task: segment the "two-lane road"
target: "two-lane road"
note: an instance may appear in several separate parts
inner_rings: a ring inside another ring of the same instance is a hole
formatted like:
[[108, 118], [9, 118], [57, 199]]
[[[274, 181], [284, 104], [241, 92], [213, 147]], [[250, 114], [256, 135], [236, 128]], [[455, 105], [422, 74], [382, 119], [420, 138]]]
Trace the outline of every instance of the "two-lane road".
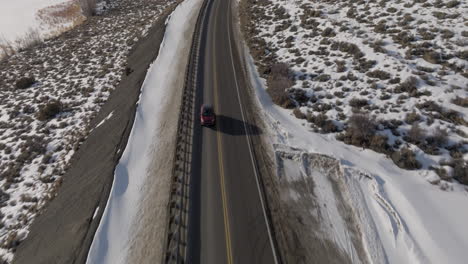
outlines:
[[[243, 78], [236, 71], [239, 67], [239, 60], [233, 35], [231, 7], [231, 0], [209, 0], [202, 25], [198, 68], [195, 127], [193, 149], [192, 182], [189, 231], [188, 263], [218, 264], [223, 263], [277, 263], [275, 252], [260, 190], [254, 157], [248, 138], [258, 135], [260, 131], [255, 125], [248, 123], [242, 98], [247, 96], [246, 88], [239, 85], [239, 78]], [[213, 104], [217, 115], [217, 123], [215, 128], [202, 128], [199, 123], [199, 109], [203, 103]]]

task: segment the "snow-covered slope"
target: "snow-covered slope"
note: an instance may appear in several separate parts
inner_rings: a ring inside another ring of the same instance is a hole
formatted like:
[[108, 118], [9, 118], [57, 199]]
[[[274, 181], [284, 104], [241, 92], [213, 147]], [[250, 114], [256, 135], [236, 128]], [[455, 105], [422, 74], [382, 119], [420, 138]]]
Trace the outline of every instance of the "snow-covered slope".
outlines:
[[[334, 136], [313, 133], [311, 129], [304, 125], [305, 121], [295, 118], [290, 110], [284, 109], [274, 104], [265, 89], [265, 80], [259, 77], [252, 58], [248, 57], [250, 77], [255, 88], [259, 105], [265, 110], [261, 113], [269, 126], [272, 143], [294, 147], [309, 153], [321, 153], [335, 158], [340, 162], [348, 189], [350, 202], [357, 213], [369, 257], [375, 263], [466, 263], [466, 250], [468, 246], [468, 211], [465, 207], [468, 203], [468, 193], [465, 187], [453, 182], [451, 191], [446, 191], [424, 180], [432, 172], [422, 171], [407, 171], [399, 168], [382, 154], [348, 145], [336, 140]], [[385, 254], [381, 256], [375, 244], [382, 244]]]

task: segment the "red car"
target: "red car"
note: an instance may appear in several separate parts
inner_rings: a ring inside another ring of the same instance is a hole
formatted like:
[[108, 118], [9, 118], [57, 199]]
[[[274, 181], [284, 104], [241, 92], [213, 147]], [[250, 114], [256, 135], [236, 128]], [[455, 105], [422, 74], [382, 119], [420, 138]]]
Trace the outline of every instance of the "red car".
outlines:
[[202, 104], [200, 115], [201, 125], [204, 126], [214, 126], [216, 117], [212, 106], [204, 104], [203, 106]]

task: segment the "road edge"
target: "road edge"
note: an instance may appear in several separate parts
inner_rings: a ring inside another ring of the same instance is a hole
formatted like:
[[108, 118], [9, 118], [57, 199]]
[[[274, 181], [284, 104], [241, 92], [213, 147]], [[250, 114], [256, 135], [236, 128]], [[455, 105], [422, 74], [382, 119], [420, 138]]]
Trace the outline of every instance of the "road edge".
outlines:
[[267, 125], [258, 113], [263, 113], [261, 107], [257, 104], [255, 91], [251, 84], [252, 82], [249, 72], [249, 67], [247, 67], [246, 54], [249, 50], [246, 44], [240, 26], [239, 7], [240, 1], [231, 1], [233, 40], [235, 44], [233, 48], [239, 55], [241, 83], [245, 85], [248, 96], [248, 100], [245, 106], [247, 114], [247, 120], [251, 119], [253, 124], [257, 125], [262, 132], [259, 136], [250, 137], [250, 141], [255, 159], [256, 163], [256, 168], [259, 174], [261, 194], [264, 198], [268, 223], [272, 236], [274, 246], [277, 256], [278, 263], [284, 263], [284, 245], [281, 225], [274, 216], [280, 209], [279, 202], [279, 196], [274, 178], [276, 175], [275, 164], [273, 156], [274, 151], [271, 144], [268, 144], [267, 135], [263, 133], [266, 129]]

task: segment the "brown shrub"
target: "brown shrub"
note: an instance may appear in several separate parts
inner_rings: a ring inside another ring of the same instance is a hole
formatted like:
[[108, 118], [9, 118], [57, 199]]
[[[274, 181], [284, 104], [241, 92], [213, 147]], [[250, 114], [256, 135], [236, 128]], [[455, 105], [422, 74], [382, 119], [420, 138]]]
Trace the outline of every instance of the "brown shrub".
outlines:
[[392, 150], [390, 146], [387, 142], [388, 141], [388, 137], [384, 135], [374, 134], [376, 135], [373, 135], [370, 141], [370, 149], [371, 149], [377, 152], [382, 153], [390, 154]]
[[371, 137], [375, 134], [376, 129], [376, 125], [374, 120], [368, 117], [368, 115], [362, 114], [353, 114], [349, 119], [347, 125], [346, 132], [343, 134], [337, 136], [337, 139], [343, 141], [347, 144], [364, 147], [370, 147], [370, 141]]
[[468, 185], [468, 163], [462, 159], [457, 159], [453, 161], [454, 164], [453, 169], [453, 177], [458, 181], [463, 184]]
[[338, 130], [337, 126], [334, 124], [332, 120], [328, 120], [328, 116], [322, 113], [315, 116], [311, 114], [307, 116], [307, 120], [312, 123], [319, 128], [320, 128], [322, 133], [330, 133], [337, 132]]
[[413, 124], [414, 122], [419, 121], [421, 120], [421, 116], [417, 113], [414, 110], [412, 113], [408, 113], [405, 118], [405, 122], [409, 124]]
[[393, 35], [392, 39], [393, 39], [394, 42], [398, 43], [404, 47], [415, 41], [416, 39], [414, 36], [406, 31], [401, 31], [400, 33]]
[[390, 73], [387, 72], [382, 70], [375, 70], [367, 73], [366, 75], [372, 78], [377, 78], [381, 80], [385, 80], [390, 79], [391, 76]]
[[294, 116], [297, 118], [302, 119], [306, 119], [306, 115], [298, 108], [295, 108], [293, 111]]
[[357, 45], [353, 43], [343, 42], [334, 42], [330, 47], [331, 50], [338, 50], [342, 52], [347, 53], [353, 56], [357, 59], [361, 58], [365, 55], [364, 54]]
[[325, 74], [321, 74], [314, 78], [315, 81], [324, 82], [329, 81], [331, 77], [329, 76], [331, 75]]
[[44, 106], [40, 109], [37, 115], [37, 119], [43, 121], [45, 121], [51, 119], [61, 112], [63, 107], [61, 102], [57, 100], [53, 100], [49, 102]]
[[418, 79], [416, 77], [412, 76], [408, 78], [404, 81], [405, 82], [400, 83], [394, 90], [395, 93], [399, 93], [406, 92], [411, 96], [417, 96], [418, 94], [417, 87], [418, 83]]
[[355, 98], [356, 97], [352, 98], [349, 102], [349, 105], [352, 107], [360, 108], [368, 105], [368, 101], [367, 99]]
[[34, 77], [35, 76], [26, 76], [28, 77], [23, 77], [17, 80], [15, 84], [15, 88], [18, 89], [25, 89], [31, 87], [36, 81]]
[[411, 149], [407, 148], [402, 148], [401, 150], [393, 152], [391, 156], [391, 157], [394, 162], [398, 167], [410, 170], [419, 169], [422, 167], [420, 163], [416, 158], [416, 157], [414, 153]]
[[414, 123], [408, 131], [407, 135], [408, 136], [404, 139], [409, 142], [417, 145], [423, 142], [424, 142], [425, 138], [426, 138], [426, 134], [425, 130], [420, 127], [418, 123]]
[[464, 97], [464, 98], [457, 96], [453, 99], [452, 98], [452, 103], [453, 103], [460, 106], [464, 107], [468, 107], [468, 97]]
[[452, 8], [457, 6], [461, 3], [457, 0], [454, 0], [447, 2], [446, 5], [447, 8]]
[[328, 27], [326, 28], [322, 31], [322, 32], [321, 36], [324, 37], [332, 37], [336, 36], [336, 34], [332, 28]]
[[341, 60], [336, 60], [335, 62], [337, 66], [337, 67], [336, 71], [339, 72], [345, 72], [346, 70], [346, 65], [345, 67], [346, 62], [342, 60], [340, 61]]
[[439, 64], [443, 62], [444, 61], [442, 55], [439, 53], [435, 51], [428, 51], [424, 53], [423, 58], [425, 60], [430, 63], [435, 64]]
[[297, 102], [298, 105], [304, 105], [309, 101], [309, 97], [307, 95], [305, 90], [301, 89], [291, 89], [289, 92], [289, 93], [293, 99]]

